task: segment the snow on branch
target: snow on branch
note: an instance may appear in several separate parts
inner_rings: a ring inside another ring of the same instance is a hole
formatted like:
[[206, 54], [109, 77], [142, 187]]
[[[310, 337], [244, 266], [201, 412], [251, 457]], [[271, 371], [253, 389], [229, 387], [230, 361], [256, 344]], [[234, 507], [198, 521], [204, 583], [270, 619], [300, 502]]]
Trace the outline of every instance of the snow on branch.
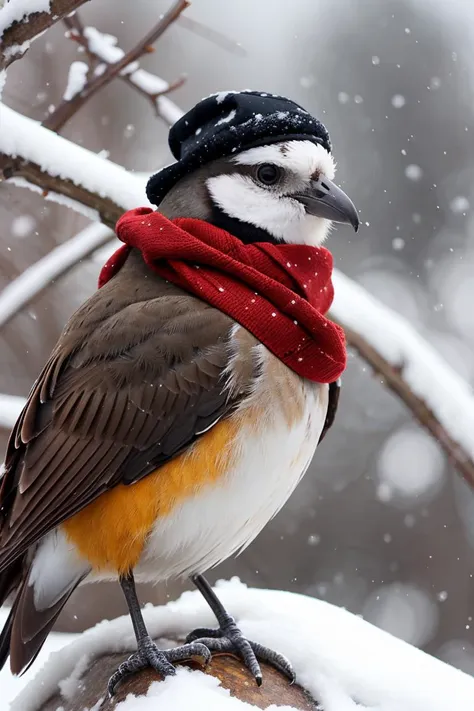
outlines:
[[145, 181], [129, 172], [122, 167], [85, 149], [57, 135], [43, 127], [37, 122], [18, 113], [3, 104], [0, 104], [0, 173], [4, 179], [19, 177], [46, 193], [57, 194], [95, 211], [99, 215], [102, 222], [112, 227], [123, 211], [146, 203], [145, 192]]
[[416, 418], [436, 439], [452, 463], [470, 485], [474, 487], [474, 395], [469, 384], [452, 369], [437, 352], [408, 321], [372, 296], [361, 286], [340, 272], [334, 272], [335, 299], [330, 315], [344, 327], [348, 344], [381, 376], [383, 383], [400, 398]]
[[[84, 86], [70, 98], [64, 98], [53, 112], [44, 120], [43, 125], [54, 131], [59, 131], [70, 118], [93, 96], [117, 76], [128, 76], [139, 71], [137, 60], [148, 52], [153, 51], [152, 45], [181, 14], [189, 5], [188, 0], [177, 0], [148, 33], [130, 50], [126, 53], [103, 38], [111, 38], [102, 34], [102, 38], [98, 32], [92, 39], [100, 49], [102, 53], [106, 53], [109, 58], [106, 65], [99, 65]], [[165, 91], [169, 91], [177, 85], [170, 86], [166, 85]], [[134, 86], [139, 86], [139, 79], [135, 78]], [[163, 85], [159, 89], [163, 94]], [[90, 57], [93, 51], [88, 51]]]
[[[178, 120], [184, 113], [180, 108], [165, 95], [176, 89], [184, 83], [184, 76], [171, 84], [161, 78], [139, 67], [134, 69], [134, 63], [119, 74], [120, 78], [135, 89], [150, 101], [157, 116], [163, 119], [170, 126]], [[103, 33], [93, 27], [84, 27], [77, 12], [73, 15], [63, 19], [68, 31], [69, 38], [75, 41], [85, 50], [87, 57], [95, 63], [95, 67], [91, 68], [94, 73], [103, 73], [106, 66], [111, 66], [122, 59], [126, 53], [117, 44], [117, 40], [114, 36]]]
[[85, 3], [88, 0], [10, 0], [0, 10], [0, 72], [14, 61], [22, 57], [28, 49], [31, 41], [65, 16], [69, 14]]
[[0, 328], [6, 325], [12, 317], [28, 304], [31, 300], [45, 289], [53, 281], [64, 274], [113, 238], [115, 234], [107, 227], [99, 223], [92, 223], [68, 241], [55, 248], [43, 258], [37, 261], [24, 271], [0, 292]]
[[[463, 711], [474, 707], [474, 678], [375, 627], [358, 616], [321, 600], [283, 591], [249, 589], [234, 579], [216, 586], [219, 596], [226, 608], [234, 616], [245, 635], [286, 655], [294, 665], [297, 681], [325, 711]], [[128, 652], [134, 648], [134, 637], [129, 616], [102, 622], [60, 650], [52, 653], [44, 666], [35, 677], [20, 693], [10, 707], [10, 711], [38, 711], [49, 698], [46, 708], [80, 708], [90, 688], [86, 671], [93, 668], [94, 660], [108, 653], [121, 651]], [[253, 706], [228, 693], [225, 680], [181, 667], [176, 676], [150, 686], [147, 696], [138, 698], [131, 694], [118, 706], [125, 711], [151, 710], [174, 711], [191, 707], [202, 709], [248, 709]], [[153, 638], [182, 639], [191, 629], [215, 625], [211, 611], [197, 591], [184, 593], [179, 600], [162, 607], [147, 606], [144, 610], [145, 623]]]

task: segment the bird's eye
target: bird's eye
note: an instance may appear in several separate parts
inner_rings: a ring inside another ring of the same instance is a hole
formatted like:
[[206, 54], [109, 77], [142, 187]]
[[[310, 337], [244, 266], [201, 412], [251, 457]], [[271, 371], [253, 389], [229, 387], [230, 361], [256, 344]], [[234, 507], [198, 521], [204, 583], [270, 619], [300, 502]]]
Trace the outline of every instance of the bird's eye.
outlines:
[[276, 166], [272, 164], [268, 163], [262, 163], [258, 168], [256, 174], [257, 180], [261, 183], [265, 185], [273, 185], [279, 181], [280, 175], [280, 169]]

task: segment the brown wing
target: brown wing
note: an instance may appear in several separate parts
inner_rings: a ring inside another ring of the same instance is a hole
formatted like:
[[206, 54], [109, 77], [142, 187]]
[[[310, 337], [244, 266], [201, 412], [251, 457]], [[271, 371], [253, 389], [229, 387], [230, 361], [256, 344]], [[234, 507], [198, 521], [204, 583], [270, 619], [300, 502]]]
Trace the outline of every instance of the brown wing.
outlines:
[[132, 253], [118, 275], [98, 292], [73, 316], [31, 392], [11, 436], [2, 483], [0, 503], [3, 519], [0, 530], [0, 571], [42, 536], [105, 491], [120, 482], [129, 484], [146, 475], [188, 446], [214, 422], [233, 408], [239, 396], [234, 387], [232, 398], [224, 387], [223, 373], [230, 358], [229, 337], [233, 322], [222, 313], [143, 270], [141, 259]]

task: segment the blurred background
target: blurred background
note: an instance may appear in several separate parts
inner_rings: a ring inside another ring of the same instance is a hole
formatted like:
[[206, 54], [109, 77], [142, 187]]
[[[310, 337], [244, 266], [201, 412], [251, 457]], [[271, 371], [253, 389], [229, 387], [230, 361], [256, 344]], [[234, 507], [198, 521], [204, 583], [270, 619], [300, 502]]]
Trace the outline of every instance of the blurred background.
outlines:
[[[319, 116], [330, 130], [339, 167], [338, 179], [359, 208], [364, 225], [355, 237], [346, 228], [333, 232], [330, 242], [337, 266], [410, 321], [471, 384], [474, 377], [474, 175], [474, 8], [468, 0], [367, 0], [292, 0], [195, 1], [185, 14], [233, 38], [245, 51], [245, 56], [218, 47], [177, 23], [169, 29], [141, 65], [171, 82], [186, 72], [188, 81], [170, 97], [186, 110], [202, 97], [217, 90], [251, 88], [288, 95]], [[344, 606], [379, 626], [474, 675], [474, 500], [432, 439], [417, 426], [402, 405], [375, 380], [364, 363], [351, 354], [337, 419], [305, 478], [284, 509], [242, 555], [209, 573], [211, 579], [236, 575], [250, 585], [302, 592]], [[61, 134], [135, 171], [149, 173], [171, 160], [166, 146], [167, 126], [157, 119], [145, 99], [117, 81], [96, 96], [67, 125]], [[0, 392], [25, 396], [71, 312], [95, 289], [101, 256], [86, 260], [47, 290], [0, 331]], [[16, 186], [0, 185], [0, 289], [24, 269], [87, 226], [87, 219]], [[10, 67], [3, 101], [38, 121], [62, 97], [70, 62], [77, 58], [76, 46], [64, 38], [64, 28], [59, 24], [36, 42], [25, 58]], [[133, 45], [169, 6], [168, 0], [111, 0], [87, 3], [79, 13], [84, 23], [116, 36], [124, 50]], [[126, 611], [118, 585], [86, 587], [75, 594], [58, 623], [59, 631], [78, 631]], [[163, 602], [178, 595], [183, 586], [142, 587], [142, 601]], [[0, 445], [4, 449], [8, 432], [2, 431]]]

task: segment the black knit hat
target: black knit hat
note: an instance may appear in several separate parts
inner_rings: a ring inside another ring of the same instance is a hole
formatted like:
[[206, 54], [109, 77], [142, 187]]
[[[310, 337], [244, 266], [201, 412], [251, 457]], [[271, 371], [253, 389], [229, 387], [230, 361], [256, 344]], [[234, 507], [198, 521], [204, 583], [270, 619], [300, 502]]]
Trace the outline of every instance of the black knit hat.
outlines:
[[187, 174], [201, 166], [218, 158], [226, 157], [247, 149], [290, 139], [308, 140], [321, 145], [330, 152], [331, 146], [329, 135], [324, 125], [301, 107], [289, 99], [271, 94], [251, 91], [234, 92], [228, 91], [212, 95], [204, 99], [174, 124], [169, 132], [169, 146], [177, 162], [164, 168], [150, 178], [146, 188], [148, 200], [157, 206], [174, 184]]

